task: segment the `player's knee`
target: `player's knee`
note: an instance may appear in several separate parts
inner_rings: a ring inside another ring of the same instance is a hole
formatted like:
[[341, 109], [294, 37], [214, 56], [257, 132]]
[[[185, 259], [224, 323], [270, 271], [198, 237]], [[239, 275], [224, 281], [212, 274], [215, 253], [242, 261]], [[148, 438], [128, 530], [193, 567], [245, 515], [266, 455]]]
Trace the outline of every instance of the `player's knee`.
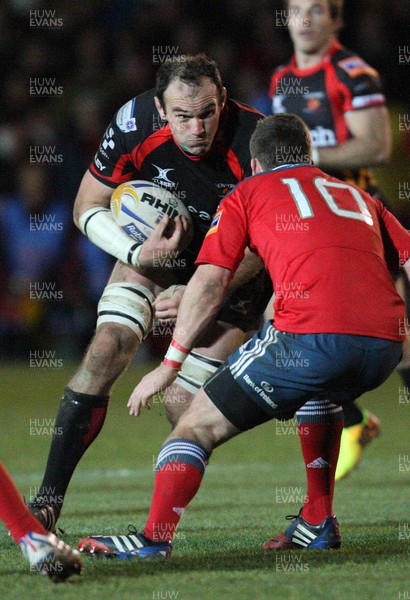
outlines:
[[164, 400], [164, 404], [167, 418], [173, 427], [175, 427], [181, 417], [187, 410], [192, 402], [193, 396], [191, 393], [177, 385], [174, 384], [167, 388]]
[[123, 355], [128, 355], [134, 353], [139, 343], [139, 341], [134, 332], [126, 326], [115, 323], [102, 323], [97, 329], [91, 348], [102, 356], [114, 356], [119, 357]]
[[186, 437], [194, 440], [202, 446], [209, 452], [214, 448], [230, 437], [230, 429], [231, 425], [212, 402], [202, 388], [193, 399], [188, 410], [182, 415], [175, 428], [174, 434], [181, 438]]
[[144, 286], [138, 284], [122, 282], [117, 282], [106, 286], [98, 305], [98, 313], [97, 328], [101, 328], [104, 324], [104, 329], [121, 343], [122, 340], [129, 337], [129, 332], [136, 336], [140, 342], [147, 336], [151, 329], [153, 316], [153, 303], [155, 298], [151, 291]]

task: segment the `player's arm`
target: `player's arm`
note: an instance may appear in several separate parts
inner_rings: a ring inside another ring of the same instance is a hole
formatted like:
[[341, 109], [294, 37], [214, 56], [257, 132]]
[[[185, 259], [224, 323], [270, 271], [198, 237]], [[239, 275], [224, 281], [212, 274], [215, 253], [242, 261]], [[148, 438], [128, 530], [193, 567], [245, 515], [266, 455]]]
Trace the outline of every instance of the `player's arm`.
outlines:
[[[158, 295], [154, 303], [156, 318], [162, 322], [175, 321], [181, 301], [186, 289], [186, 285], [173, 285]], [[258, 256], [246, 248], [244, 257], [229, 284], [228, 291], [236, 289], [250, 280], [264, 267], [263, 263]]]
[[246, 214], [239, 190], [237, 188], [223, 200], [204, 241], [196, 262], [199, 266], [188, 284], [180, 305], [173, 337], [164, 360], [159, 367], [144, 377], [134, 390], [127, 404], [131, 415], [139, 415], [141, 406], [149, 407], [148, 400], [154, 394], [165, 389], [176, 379], [178, 372], [198, 338], [206, 329], [218, 313], [227, 291], [231, 279], [243, 258], [248, 241], [247, 223]]
[[125, 263], [140, 269], [152, 267], [154, 258], [160, 253], [164, 254], [180, 251], [188, 244], [191, 238], [190, 223], [185, 217], [175, 217], [175, 226], [172, 236], [168, 237], [166, 234], [170, 219], [166, 216], [160, 221], [151, 235], [143, 244], [137, 243], [123, 232], [116, 224], [109, 208], [112, 188], [102, 183], [87, 171], [83, 178], [74, 205], [74, 221], [77, 226], [93, 243], [111, 255]]
[[188, 355], [191, 349], [195, 346], [195, 342], [210, 324], [218, 313], [226, 293], [232, 275], [230, 270], [223, 267], [208, 264], [204, 264], [199, 266], [189, 282], [179, 308], [176, 325], [174, 330], [173, 339], [163, 362], [154, 370], [146, 375], [133, 391], [127, 404], [130, 409], [129, 414], [138, 416], [142, 406], [150, 407], [148, 401], [151, 396], [166, 389], [176, 378], [183, 361]]
[[385, 164], [389, 161], [391, 153], [391, 135], [388, 111], [385, 106], [377, 106], [364, 109], [345, 112], [345, 119], [352, 138], [334, 147], [316, 148], [313, 154], [315, 163], [325, 170], [329, 169], [342, 170], [376, 166]]
[[397, 259], [399, 262], [399, 266], [410, 280], [410, 232], [404, 228], [396, 218], [384, 205], [381, 201], [376, 200], [379, 213], [382, 223], [382, 225], [387, 233], [397, 253]]

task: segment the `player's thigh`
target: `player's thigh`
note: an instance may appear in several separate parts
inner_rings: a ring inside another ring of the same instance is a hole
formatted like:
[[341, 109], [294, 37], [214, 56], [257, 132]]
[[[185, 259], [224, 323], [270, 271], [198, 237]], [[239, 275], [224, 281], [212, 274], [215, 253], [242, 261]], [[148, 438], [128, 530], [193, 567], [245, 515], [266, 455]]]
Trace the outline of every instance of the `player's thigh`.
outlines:
[[189, 408], [182, 416], [175, 430], [174, 434], [181, 438], [186, 437], [190, 439], [194, 438], [209, 451], [238, 434], [241, 432], [224, 416], [207, 395], [202, 388], [195, 396], [192, 401]]
[[149, 278], [143, 275], [130, 266], [120, 261], [117, 261], [114, 266], [107, 284], [108, 285], [115, 283], [131, 283], [138, 284], [145, 287], [156, 296], [164, 288]]

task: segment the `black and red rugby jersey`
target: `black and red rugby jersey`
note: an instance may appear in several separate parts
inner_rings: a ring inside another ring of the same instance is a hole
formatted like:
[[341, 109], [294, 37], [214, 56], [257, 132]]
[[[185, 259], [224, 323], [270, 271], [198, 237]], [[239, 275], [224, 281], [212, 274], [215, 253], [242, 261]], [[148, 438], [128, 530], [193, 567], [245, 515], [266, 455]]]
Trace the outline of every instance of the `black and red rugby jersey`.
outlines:
[[90, 167], [90, 172], [101, 182], [113, 188], [124, 182], [136, 179], [148, 180], [166, 188], [181, 199], [190, 211], [195, 227], [194, 239], [189, 248], [196, 256], [218, 205], [223, 196], [234, 188], [238, 182], [251, 175], [249, 141], [257, 122], [263, 115], [254, 109], [229, 98], [221, 114], [219, 126], [212, 146], [208, 153], [200, 157], [189, 155], [174, 140], [170, 127], [162, 121], [154, 104], [154, 90], [150, 90], [130, 100], [116, 113], [106, 131], [99, 148]]
[[[289, 63], [276, 69], [272, 77], [269, 92], [272, 102], [272, 114], [293, 113], [302, 118], [310, 129], [313, 144], [315, 148], [334, 146], [342, 143], [351, 137], [344, 116], [346, 112], [383, 105], [385, 101], [378, 73], [361, 58], [336, 41], [324, 56], [320, 64], [307, 69], [297, 69], [294, 55]], [[366, 168], [355, 171], [331, 171], [332, 175], [352, 182], [369, 191], [370, 180]]]

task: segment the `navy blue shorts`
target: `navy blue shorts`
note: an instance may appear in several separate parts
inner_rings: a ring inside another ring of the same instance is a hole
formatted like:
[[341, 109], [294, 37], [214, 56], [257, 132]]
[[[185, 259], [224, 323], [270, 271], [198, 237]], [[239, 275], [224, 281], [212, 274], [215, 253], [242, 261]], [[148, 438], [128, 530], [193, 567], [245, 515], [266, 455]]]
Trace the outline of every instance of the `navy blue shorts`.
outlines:
[[277, 331], [269, 321], [262, 331], [255, 334], [253, 338], [236, 350], [205, 384], [203, 388], [212, 401], [228, 420], [239, 429], [244, 431], [273, 418], [290, 419], [299, 408], [309, 400], [325, 399], [332, 403], [342, 405], [352, 402], [365, 392], [381, 385], [389, 376], [400, 361], [402, 353], [402, 343], [394, 341], [364, 336], [337, 334], [295, 334]]

